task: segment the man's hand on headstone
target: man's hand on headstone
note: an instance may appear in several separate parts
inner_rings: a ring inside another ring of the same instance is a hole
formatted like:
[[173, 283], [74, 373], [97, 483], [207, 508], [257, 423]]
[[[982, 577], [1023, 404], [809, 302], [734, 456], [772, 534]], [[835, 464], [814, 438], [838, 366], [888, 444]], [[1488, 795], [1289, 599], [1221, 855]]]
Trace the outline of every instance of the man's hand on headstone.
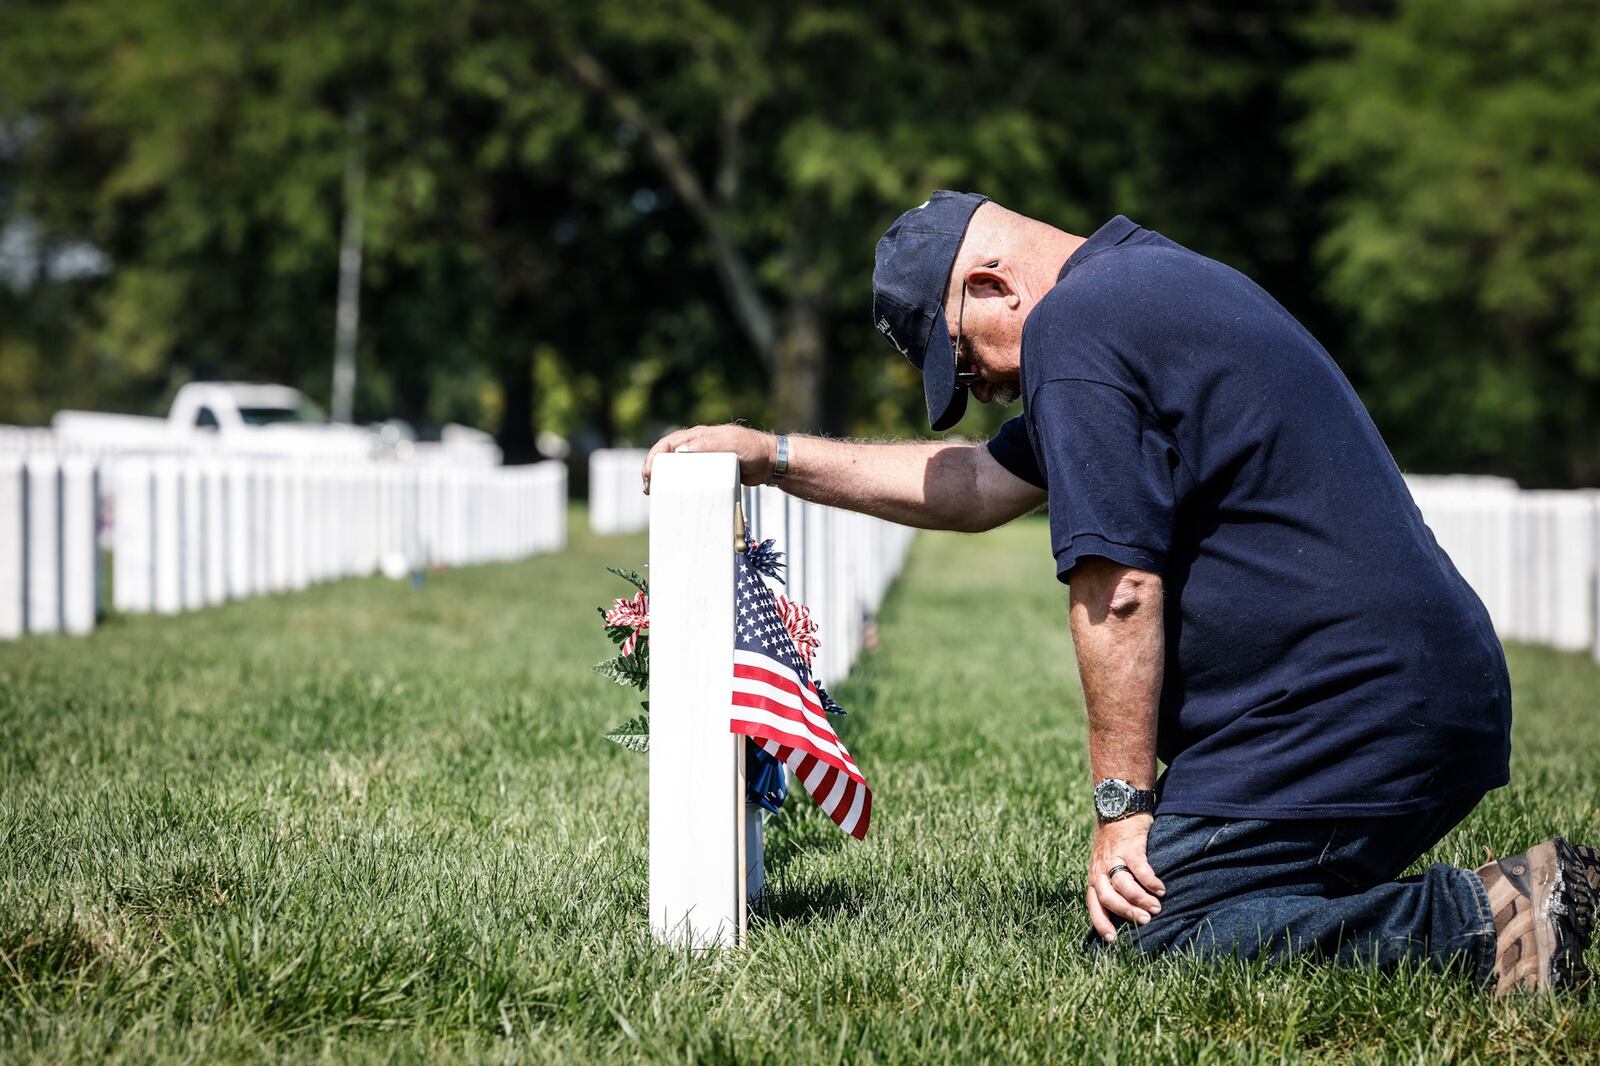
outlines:
[[1087, 880], [1086, 898], [1092, 926], [1108, 943], [1116, 938], [1116, 919], [1144, 924], [1161, 911], [1160, 897], [1166, 889], [1146, 859], [1147, 837], [1154, 817], [1149, 814], [1137, 814], [1115, 821], [1098, 824], [1095, 832]]
[[674, 431], [664, 436], [650, 449], [642, 469], [644, 492], [649, 493], [651, 471], [655, 457], [662, 452], [731, 452], [738, 455], [742, 485], [762, 485], [770, 481], [776, 458], [776, 435], [739, 425], [726, 424], [713, 426], [698, 426]]

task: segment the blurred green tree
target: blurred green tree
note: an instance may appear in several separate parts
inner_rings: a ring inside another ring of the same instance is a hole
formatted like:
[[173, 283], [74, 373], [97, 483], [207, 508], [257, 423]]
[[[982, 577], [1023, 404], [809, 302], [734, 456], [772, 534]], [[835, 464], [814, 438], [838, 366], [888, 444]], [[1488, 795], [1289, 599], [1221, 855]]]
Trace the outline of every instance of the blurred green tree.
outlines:
[[[39, 249], [99, 250], [110, 270], [39, 271], [23, 285], [0, 278], [0, 419], [40, 421], [65, 404], [153, 411], [189, 376], [272, 378], [327, 396], [348, 115], [365, 115], [366, 227], [357, 416], [464, 421], [496, 430], [510, 458], [531, 457], [541, 425], [594, 443], [648, 439], [665, 424], [742, 417], [767, 425], [859, 434], [925, 432], [915, 371], [890, 354], [868, 323], [873, 242], [894, 216], [938, 187], [971, 188], [1082, 234], [1119, 211], [1257, 277], [1343, 361], [1404, 464], [1494, 470], [1545, 483], [1596, 478], [1600, 311], [1582, 287], [1596, 274], [1595, 31], [1582, 5], [1506, 0], [1457, 7], [1425, 0], [1302, 24], [1307, 14], [1371, 9], [1363, 0], [1299, 0], [1278, 4], [1090, 0], [1065, 8], [1038, 0], [982, 11], [956, 4], [659, 0], [318, 4], [305, 0], [14, 0], [0, 8], [0, 227], [25, 223]], [[974, 408], [958, 431], [981, 436], [1006, 412]]]
[[[661, 3], [615, 2], [571, 9], [553, 32], [567, 67], [637, 137], [636, 150], [652, 161], [709, 249], [726, 306], [771, 385], [770, 425], [836, 431], [919, 430], [915, 371], [895, 363], [868, 326], [873, 242], [894, 216], [939, 186], [976, 188], [1027, 212], [1085, 233], [1119, 210], [1257, 273], [1296, 309], [1316, 321], [1308, 275], [1308, 194], [1293, 185], [1285, 132], [1293, 116], [1282, 78], [1307, 52], [1293, 30], [1300, 3], [1259, 10], [1183, 1], [1129, 7], [1105, 0], [1072, 5], [1029, 3], [982, 11], [958, 4], [813, 2], [791, 5], [670, 0]], [[975, 411], [961, 430], [981, 433], [997, 424], [997, 411]]]
[[1403, 465], [1442, 472], [1466, 469], [1503, 473], [1529, 484], [1600, 484], [1600, 266], [1600, 4], [1549, 0], [1403, 0], [1392, 17], [1330, 18], [1314, 24], [1314, 37], [1330, 54], [1294, 80], [1309, 112], [1298, 133], [1304, 179], [1332, 183], [1342, 190], [1328, 207], [1331, 224], [1319, 243], [1328, 296], [1354, 323], [1349, 365], [1362, 394]]
[[[16, 180], [5, 218], [25, 219], [49, 238], [92, 242], [114, 265], [105, 278], [70, 286], [35, 284], [25, 301], [39, 323], [56, 302], [72, 306], [50, 320], [78, 320], [44, 343], [38, 323], [5, 332], [6, 379], [35, 400], [0, 412], [0, 417], [40, 419], [45, 399], [153, 411], [187, 376], [269, 378], [327, 395], [346, 118], [358, 106], [366, 117], [366, 241], [358, 415], [401, 414], [420, 424], [456, 420], [496, 427], [510, 459], [535, 454], [534, 352], [542, 343], [605, 382], [624, 373], [634, 351], [621, 341], [586, 348], [609, 294], [604, 283], [576, 292], [564, 243], [602, 245], [614, 270], [630, 257], [627, 279], [669, 302], [694, 273], [638, 246], [657, 235], [616, 219], [639, 214], [628, 203], [633, 166], [565, 80], [547, 77], [537, 50], [527, 46], [546, 14], [537, 5], [397, 3], [332, 7], [289, 0], [218, 5], [176, 0], [126, 4], [73, 0], [13, 5], [0, 14], [0, 116], [28, 134], [6, 158]], [[656, 305], [642, 300], [630, 317], [647, 334]], [[68, 381], [46, 373], [53, 361], [84, 371]]]

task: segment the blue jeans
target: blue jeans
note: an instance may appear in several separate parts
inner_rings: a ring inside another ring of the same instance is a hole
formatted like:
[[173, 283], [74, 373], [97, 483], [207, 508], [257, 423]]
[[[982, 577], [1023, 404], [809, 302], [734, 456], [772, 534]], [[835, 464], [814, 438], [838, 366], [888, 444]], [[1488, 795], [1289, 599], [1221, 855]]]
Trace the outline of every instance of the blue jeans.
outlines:
[[[1132, 941], [1146, 955], [1187, 952], [1206, 957], [1270, 958], [1274, 962], [1301, 955], [1347, 965], [1388, 967], [1409, 959], [1440, 970], [1455, 969], [1487, 983], [1493, 970], [1495, 934], [1486, 892], [1475, 872], [1435, 863], [1421, 874], [1396, 880], [1399, 874], [1454, 827], [1477, 803], [1477, 796], [1415, 815], [1311, 820], [1249, 820], [1157, 814], [1148, 839], [1147, 858], [1167, 889], [1160, 914], [1145, 926], [1122, 926], [1117, 941]], [[1085, 946], [1104, 946], [1092, 929]]]

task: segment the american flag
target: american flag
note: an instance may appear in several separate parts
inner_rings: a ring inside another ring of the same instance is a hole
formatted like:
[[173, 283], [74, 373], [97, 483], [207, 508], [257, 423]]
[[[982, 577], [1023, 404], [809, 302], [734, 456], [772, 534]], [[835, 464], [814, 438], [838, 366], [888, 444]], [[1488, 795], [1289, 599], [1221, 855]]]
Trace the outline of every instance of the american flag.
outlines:
[[857, 766], [829, 722], [815, 684], [780, 615], [772, 592], [742, 553], [736, 553], [736, 607], [731, 731], [751, 738], [765, 750], [784, 762], [833, 821], [857, 839], [865, 839], [871, 816], [871, 792]]

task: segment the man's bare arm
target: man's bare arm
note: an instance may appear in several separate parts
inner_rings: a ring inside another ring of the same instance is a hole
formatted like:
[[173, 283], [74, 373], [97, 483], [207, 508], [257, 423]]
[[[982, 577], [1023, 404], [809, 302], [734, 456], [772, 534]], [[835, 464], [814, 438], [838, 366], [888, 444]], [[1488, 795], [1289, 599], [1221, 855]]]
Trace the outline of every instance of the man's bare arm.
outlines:
[[[1039, 506], [1046, 492], [1017, 478], [999, 464], [983, 445], [951, 442], [896, 442], [870, 443], [791, 435], [788, 474], [778, 483], [785, 491], [800, 498], [869, 514], [911, 526], [973, 532], [994, 528]], [[667, 434], [651, 450], [643, 470], [646, 492], [655, 455], [668, 451], [733, 452], [739, 456], [742, 483], [752, 485], [769, 482], [776, 455], [776, 437], [741, 425], [695, 427]]]
[[[1100, 557], [1085, 557], [1070, 572], [1071, 625], [1089, 724], [1089, 753], [1092, 779], [1120, 778], [1141, 789], [1153, 789], [1156, 778], [1156, 737], [1164, 664], [1163, 584], [1158, 575], [1120, 565]], [[1161, 909], [1158, 897], [1165, 889], [1145, 857], [1151, 814], [1140, 814], [1097, 825], [1089, 867], [1087, 898], [1092, 924], [1106, 940], [1114, 937], [1112, 915], [1142, 924]], [[1127, 866], [1127, 871], [1108, 876], [1119, 865]]]

